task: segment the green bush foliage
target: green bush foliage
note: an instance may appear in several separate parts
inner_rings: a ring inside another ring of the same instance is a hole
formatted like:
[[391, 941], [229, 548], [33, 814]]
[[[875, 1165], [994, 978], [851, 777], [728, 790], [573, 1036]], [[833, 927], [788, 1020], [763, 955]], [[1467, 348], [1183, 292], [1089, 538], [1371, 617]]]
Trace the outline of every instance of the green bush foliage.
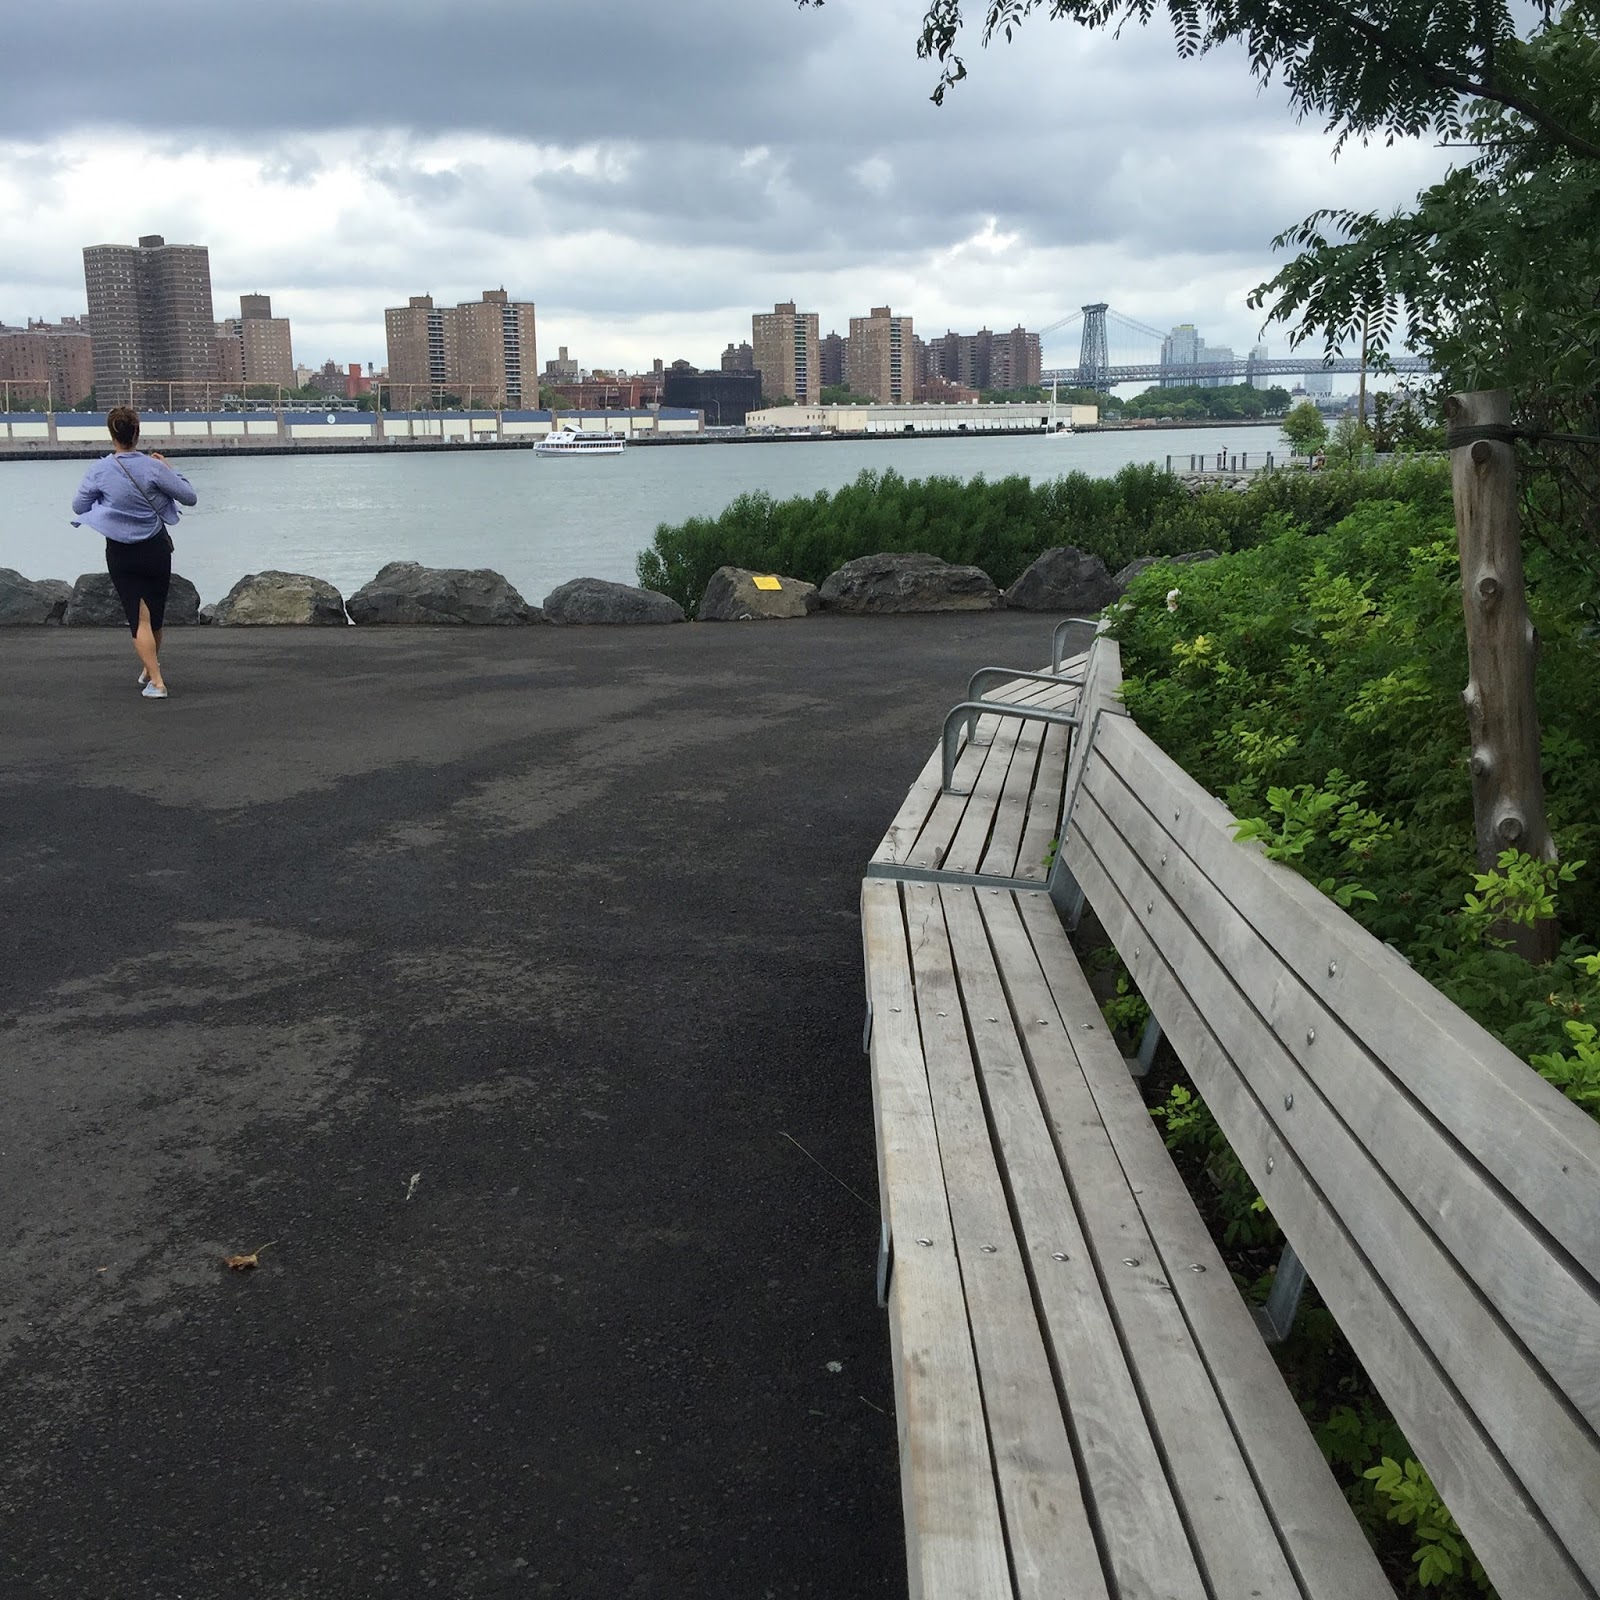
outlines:
[[[1285, 520], [1255, 549], [1195, 568], [1152, 568], [1133, 583], [1119, 616], [1130, 710], [1164, 748], [1244, 819], [1240, 832], [1307, 875], [1519, 1054], [1568, 1054], [1581, 1042], [1568, 1031], [1597, 987], [1582, 962], [1600, 940], [1600, 895], [1584, 861], [1600, 859], [1600, 735], [1588, 703], [1600, 658], [1600, 643], [1586, 623], [1584, 580], [1538, 549], [1528, 551], [1531, 608], [1542, 639], [1539, 685], [1548, 813], [1564, 867], [1554, 871], [1511, 851], [1487, 874], [1477, 868], [1461, 687], [1467, 675], [1458, 566], [1451, 527], [1439, 506], [1368, 500], [1319, 538]], [[1492, 933], [1499, 919], [1553, 913], [1566, 936], [1559, 960], [1535, 969], [1501, 946]]]
[[[1152, 568], [1135, 581], [1116, 613], [1131, 713], [1177, 761], [1225, 800], [1241, 819], [1238, 834], [1304, 874], [1590, 1114], [1600, 1117], [1600, 897], [1585, 861], [1600, 857], [1600, 730], [1589, 704], [1600, 663], [1600, 639], [1590, 621], [1595, 585], [1583, 566], [1534, 547], [1527, 552], [1531, 610], [1542, 637], [1539, 695], [1548, 813], [1562, 859], [1555, 867], [1510, 850], [1485, 872], [1476, 861], [1466, 728], [1459, 696], [1467, 674], [1459, 572], [1447, 501], [1441, 492], [1364, 501], [1321, 532], [1287, 514], [1264, 526], [1254, 547], [1202, 566]], [[1344, 1473], [1356, 1511], [1405, 1585], [1457, 1597], [1489, 1592], [1481, 1566], [1325, 1312], [1313, 1309], [1279, 1357], [1330, 1461]], [[1205, 1208], [1226, 1244], [1243, 1247], [1271, 1237], [1263, 1202], [1193, 1088], [1178, 1081], [1155, 1112], [1180, 1165], [1207, 1178]], [[1555, 915], [1564, 935], [1558, 959], [1531, 967], [1496, 937], [1503, 924]]]
[[1153, 465], [1129, 465], [1108, 479], [1077, 472], [1036, 483], [1018, 475], [1001, 479], [938, 477], [908, 480], [893, 471], [867, 471], [841, 490], [778, 501], [762, 492], [742, 494], [718, 515], [660, 527], [636, 564], [641, 585], [667, 593], [692, 613], [717, 567], [727, 564], [819, 582], [848, 561], [879, 552], [925, 552], [954, 563], [978, 565], [1004, 588], [1044, 549], [1068, 544], [1100, 556], [1113, 572], [1138, 556], [1245, 549], [1286, 518], [1314, 533], [1325, 531], [1363, 500], [1379, 497], [1433, 499], [1449, 492], [1439, 463], [1412, 459], [1377, 472], [1282, 472], [1260, 477], [1246, 493], [1218, 490], [1190, 495], [1174, 476]]

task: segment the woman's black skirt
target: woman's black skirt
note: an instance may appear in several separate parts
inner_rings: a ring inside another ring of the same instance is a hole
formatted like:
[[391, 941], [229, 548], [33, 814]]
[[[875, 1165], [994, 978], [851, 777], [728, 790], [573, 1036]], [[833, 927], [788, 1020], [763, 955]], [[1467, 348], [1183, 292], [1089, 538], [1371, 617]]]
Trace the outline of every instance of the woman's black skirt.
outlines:
[[135, 543], [106, 540], [107, 570], [124, 608], [132, 634], [138, 633], [140, 601], [147, 607], [152, 630], [161, 631], [171, 578], [172, 554], [170, 537], [164, 528], [160, 533]]

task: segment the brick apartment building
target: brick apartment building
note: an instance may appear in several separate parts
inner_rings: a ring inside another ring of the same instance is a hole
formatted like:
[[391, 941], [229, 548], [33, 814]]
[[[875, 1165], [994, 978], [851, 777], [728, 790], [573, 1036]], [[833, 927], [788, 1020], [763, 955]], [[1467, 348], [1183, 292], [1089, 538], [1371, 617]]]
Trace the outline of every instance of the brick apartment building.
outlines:
[[56, 324], [30, 319], [24, 329], [0, 325], [0, 398], [14, 408], [18, 403], [46, 405], [53, 409], [68, 409], [88, 399], [94, 388], [94, 367], [90, 335], [83, 319], [66, 317]]
[[175, 403], [193, 403], [212, 380], [215, 327], [208, 249], [204, 246], [167, 244], [161, 234], [141, 236], [136, 246], [110, 244], [84, 247], [83, 258], [97, 402], [106, 406], [152, 394], [158, 385], [175, 385]]
[[897, 316], [886, 306], [873, 308], [867, 317], [851, 317], [847, 353], [847, 381], [853, 393], [884, 403], [905, 403], [921, 397], [913, 354], [913, 319], [909, 316]]
[[533, 408], [539, 404], [535, 304], [511, 300], [505, 288], [484, 291], [479, 301], [435, 308], [431, 295], [412, 296], [407, 306], [385, 309], [385, 320], [391, 405], [403, 407], [448, 393], [458, 395], [473, 404]]
[[768, 402], [788, 398], [802, 405], [814, 405], [820, 402], [821, 380], [818, 314], [798, 312], [794, 302], [776, 304], [772, 312], [752, 315], [752, 346], [755, 368], [762, 376], [762, 394]]
[[821, 381], [823, 388], [839, 387], [847, 382], [848, 368], [848, 341], [834, 330], [820, 340]]
[[222, 390], [247, 386], [295, 386], [295, 370], [289, 319], [272, 317], [270, 296], [255, 294], [241, 296], [241, 316], [217, 322], [213, 342], [213, 376]]
[[1042, 356], [1040, 337], [1019, 326], [1005, 334], [996, 334], [986, 328], [971, 336], [952, 333], [920, 343], [920, 376], [925, 388], [938, 382], [973, 391], [1008, 390], [1036, 386], [1041, 382]]

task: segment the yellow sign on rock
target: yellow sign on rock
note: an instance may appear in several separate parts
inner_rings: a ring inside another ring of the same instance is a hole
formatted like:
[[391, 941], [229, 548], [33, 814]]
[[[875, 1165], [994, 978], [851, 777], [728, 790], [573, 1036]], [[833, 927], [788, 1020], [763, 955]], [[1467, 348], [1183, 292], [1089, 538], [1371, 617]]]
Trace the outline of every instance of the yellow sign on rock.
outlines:
[[769, 591], [781, 591], [782, 586], [779, 578], [771, 575], [753, 575], [753, 584], [758, 590]]

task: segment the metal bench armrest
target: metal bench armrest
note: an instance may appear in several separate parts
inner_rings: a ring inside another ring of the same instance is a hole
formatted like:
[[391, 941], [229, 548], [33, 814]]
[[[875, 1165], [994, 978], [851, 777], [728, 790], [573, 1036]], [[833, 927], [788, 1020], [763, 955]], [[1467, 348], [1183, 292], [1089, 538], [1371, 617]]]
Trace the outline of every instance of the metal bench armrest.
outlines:
[[951, 787], [957, 758], [957, 738], [962, 721], [974, 715], [989, 715], [1042, 722], [1072, 728], [1080, 727], [1081, 719], [1077, 714], [1035, 707], [1009, 705], [1002, 702], [982, 701], [963, 701], [955, 706], [945, 719], [942, 740], [942, 791], [947, 794], [959, 793]]

